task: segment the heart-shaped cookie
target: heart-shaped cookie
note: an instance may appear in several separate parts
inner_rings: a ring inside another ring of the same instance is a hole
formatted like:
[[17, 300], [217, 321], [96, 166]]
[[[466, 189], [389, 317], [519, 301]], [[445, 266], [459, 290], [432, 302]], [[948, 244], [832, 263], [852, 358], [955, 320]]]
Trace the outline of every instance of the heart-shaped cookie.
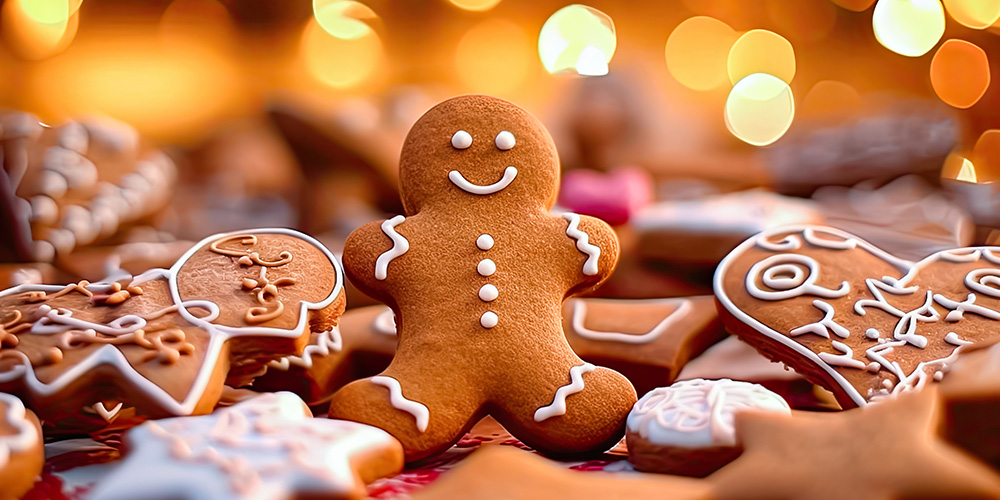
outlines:
[[862, 406], [877, 399], [924, 386], [928, 381], [941, 379], [964, 345], [1000, 338], [1000, 247], [967, 247], [938, 252], [916, 263], [897, 258], [843, 231], [820, 226], [785, 227], [765, 232], [746, 240], [723, 260], [716, 272], [714, 285], [724, 326], [774, 361], [781, 361], [834, 393], [843, 408]]

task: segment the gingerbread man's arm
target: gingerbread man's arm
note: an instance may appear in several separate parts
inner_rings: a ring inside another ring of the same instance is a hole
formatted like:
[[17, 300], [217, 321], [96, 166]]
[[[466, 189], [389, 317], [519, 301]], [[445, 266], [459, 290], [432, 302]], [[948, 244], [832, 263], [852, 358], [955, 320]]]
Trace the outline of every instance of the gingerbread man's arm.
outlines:
[[568, 223], [566, 227], [566, 235], [574, 244], [581, 263], [575, 283], [567, 293], [567, 297], [587, 291], [596, 287], [605, 281], [613, 272], [618, 262], [620, 247], [616, 233], [603, 221], [593, 217], [571, 213], [565, 213], [561, 215]]
[[343, 257], [345, 272], [352, 283], [365, 293], [387, 304], [393, 304], [394, 302], [388, 292], [387, 282], [392, 281], [393, 261], [404, 254], [409, 250], [409, 241], [396, 231], [396, 227], [406, 219], [401, 215], [387, 220], [368, 223], [350, 234], [346, 242]]

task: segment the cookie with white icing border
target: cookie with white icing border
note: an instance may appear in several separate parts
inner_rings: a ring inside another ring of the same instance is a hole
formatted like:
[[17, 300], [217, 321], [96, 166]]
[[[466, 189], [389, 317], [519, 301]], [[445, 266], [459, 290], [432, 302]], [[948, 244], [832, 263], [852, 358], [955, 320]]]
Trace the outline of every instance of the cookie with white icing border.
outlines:
[[345, 304], [339, 263], [323, 245], [308, 236], [286, 229], [259, 229], [209, 237], [190, 249], [169, 269], [154, 269], [133, 278], [109, 283], [57, 285], [23, 285], [0, 292], [0, 390], [17, 394], [42, 418], [52, 433], [92, 432], [109, 427], [129, 427], [145, 419], [210, 412], [218, 401], [224, 384], [245, 386], [264, 370], [263, 365], [279, 356], [301, 352], [312, 332], [334, 329]]
[[718, 266], [714, 285], [725, 327], [771, 359], [783, 362], [834, 393], [843, 408], [850, 408], [916, 388], [943, 377], [964, 346], [998, 338], [1000, 314], [1000, 247], [969, 247], [938, 252], [916, 263], [897, 258], [843, 231], [817, 226], [783, 228], [763, 233], [741, 244]]
[[390, 366], [377, 377], [353, 382], [334, 394], [329, 415], [385, 428], [402, 442], [409, 462], [446, 450], [486, 413], [493, 416], [516, 437], [537, 450], [560, 455], [602, 451], [614, 445], [624, 433], [625, 417], [636, 396], [630, 382], [618, 373], [583, 361], [568, 346], [561, 324], [562, 299], [596, 287], [613, 272], [619, 249], [614, 232], [600, 220], [574, 214], [553, 215], [549, 212], [557, 196], [559, 177], [558, 155], [547, 131], [537, 119], [509, 102], [479, 94], [452, 98], [432, 108], [412, 127], [402, 150], [400, 173], [401, 196], [406, 214], [369, 224], [353, 232], [344, 249], [345, 271], [358, 288], [390, 306], [396, 315], [399, 338], [398, 350]]
[[100, 481], [90, 497], [95, 500], [266, 499], [318, 498], [343, 499], [364, 497], [366, 483], [401, 470], [403, 465], [401, 447], [397, 441], [380, 429], [352, 422], [314, 418], [304, 402], [291, 392], [261, 395], [205, 416], [183, 417], [146, 422], [124, 435], [128, 451], [120, 465]]
[[691, 297], [640, 300], [575, 298], [565, 301], [563, 308], [563, 328], [571, 347], [583, 359], [596, 365], [608, 367], [625, 375], [632, 383], [638, 393], [644, 393], [673, 382], [687, 362], [727, 336], [718, 319], [713, 296], [695, 296]]
[[44, 462], [44, 452], [40, 424], [34, 413], [26, 409], [20, 400], [12, 395], [0, 392], [0, 499], [12, 499], [19, 498], [31, 488], [42, 469]]
[[313, 333], [309, 343], [301, 354], [284, 357], [267, 363], [267, 373], [253, 381], [252, 390], [264, 392], [284, 390], [296, 393], [312, 407], [320, 406], [331, 397], [334, 391], [354, 380], [376, 375], [388, 366], [395, 352], [397, 340], [393, 315], [390, 309], [381, 305], [349, 309], [342, 316], [337, 327], [321, 333]]
[[626, 437], [630, 461], [637, 470], [698, 477], [705, 477], [738, 457], [742, 450], [734, 425], [734, 415], [746, 411], [763, 411], [790, 414], [790, 407], [780, 396], [759, 385], [726, 379], [718, 380], [695, 379], [677, 382], [670, 386], [658, 388], [644, 395], [634, 406], [628, 417]]

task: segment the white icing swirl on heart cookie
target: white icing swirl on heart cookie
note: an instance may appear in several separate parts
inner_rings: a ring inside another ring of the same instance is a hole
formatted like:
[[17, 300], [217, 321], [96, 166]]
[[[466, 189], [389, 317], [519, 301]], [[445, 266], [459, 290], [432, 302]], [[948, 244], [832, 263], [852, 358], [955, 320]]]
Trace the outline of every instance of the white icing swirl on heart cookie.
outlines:
[[744, 410], [761, 410], [790, 414], [790, 407], [780, 396], [757, 384], [726, 379], [716, 380], [693, 379], [677, 382], [668, 387], [661, 387], [649, 392], [635, 404], [627, 419], [627, 429], [653, 444], [689, 448], [697, 448], [719, 446], [734, 446], [737, 442], [734, 427], [734, 414]]

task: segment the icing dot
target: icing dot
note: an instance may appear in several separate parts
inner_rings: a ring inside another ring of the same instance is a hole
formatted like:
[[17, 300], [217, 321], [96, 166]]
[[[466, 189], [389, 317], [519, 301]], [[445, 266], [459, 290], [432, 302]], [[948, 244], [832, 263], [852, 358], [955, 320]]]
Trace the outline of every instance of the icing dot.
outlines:
[[472, 139], [471, 135], [467, 132], [463, 130], [459, 130], [452, 136], [451, 143], [454, 148], [462, 150], [466, 149], [470, 147], [472, 143]]
[[487, 234], [483, 234], [477, 238], [476, 243], [477, 247], [483, 251], [490, 250], [494, 245], [494, 240], [491, 236]]
[[491, 328], [495, 327], [498, 323], [498, 318], [497, 314], [491, 311], [486, 311], [481, 317], [480, 321], [481, 325], [485, 328]]
[[494, 301], [498, 296], [498, 289], [494, 285], [490, 284], [484, 284], [480, 289], [478, 294], [480, 299], [486, 302]]
[[514, 136], [511, 132], [507, 131], [502, 131], [496, 136], [495, 141], [496, 147], [501, 150], [508, 150], [512, 149], [515, 145], [516, 141]]
[[477, 266], [477, 270], [480, 275], [485, 277], [490, 276], [494, 274], [496, 270], [496, 266], [494, 262], [490, 259], [482, 259]]
[[865, 334], [867, 338], [872, 339], [877, 339], [881, 336], [880, 335], [877, 329], [873, 328], [870, 328], [866, 330]]

